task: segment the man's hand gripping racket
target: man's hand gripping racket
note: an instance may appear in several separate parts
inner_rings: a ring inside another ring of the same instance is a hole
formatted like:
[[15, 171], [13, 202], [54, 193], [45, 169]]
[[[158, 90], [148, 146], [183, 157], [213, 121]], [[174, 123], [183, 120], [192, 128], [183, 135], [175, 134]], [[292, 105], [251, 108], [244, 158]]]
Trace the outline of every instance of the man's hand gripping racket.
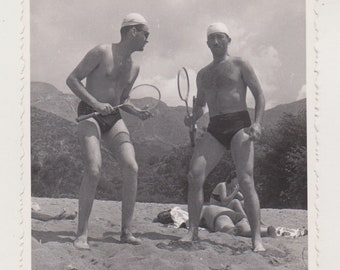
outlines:
[[[139, 110], [140, 114], [139, 118], [143, 120], [147, 119], [150, 115], [152, 116], [151, 112], [158, 104], [161, 98], [161, 94], [159, 89], [155, 86], [151, 84], [140, 84], [131, 89], [129, 96], [122, 104], [112, 107], [111, 110], [112, 112], [119, 108], [126, 106], [133, 106]], [[76, 118], [76, 121], [79, 122], [101, 114], [101, 113], [96, 111], [86, 115], [82, 115]]]
[[[195, 141], [196, 125], [193, 121], [192, 115], [189, 111], [188, 100], [190, 89], [190, 83], [188, 73], [185, 67], [182, 67], [178, 72], [177, 76], [177, 80], [178, 92], [180, 99], [185, 103], [187, 114], [185, 121], [186, 124], [189, 123], [189, 133], [191, 145], [193, 148], [195, 145]], [[193, 102], [192, 106], [194, 109], [195, 101], [195, 95], [193, 98]]]

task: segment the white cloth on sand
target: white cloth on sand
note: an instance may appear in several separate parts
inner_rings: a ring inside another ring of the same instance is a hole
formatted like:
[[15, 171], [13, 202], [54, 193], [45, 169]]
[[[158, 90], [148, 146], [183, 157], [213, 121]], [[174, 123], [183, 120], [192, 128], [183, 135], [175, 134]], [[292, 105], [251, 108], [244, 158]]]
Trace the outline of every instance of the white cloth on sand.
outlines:
[[308, 231], [307, 229], [303, 228], [294, 229], [285, 227], [278, 227], [277, 226], [276, 231], [277, 236], [287, 237], [288, 238], [292, 238], [294, 239], [298, 237], [307, 235]]
[[174, 225], [177, 229], [178, 228], [184, 223], [185, 224], [187, 223], [189, 218], [188, 213], [188, 212], [183, 210], [179, 207], [173, 207], [170, 212], [172, 220], [174, 221]]

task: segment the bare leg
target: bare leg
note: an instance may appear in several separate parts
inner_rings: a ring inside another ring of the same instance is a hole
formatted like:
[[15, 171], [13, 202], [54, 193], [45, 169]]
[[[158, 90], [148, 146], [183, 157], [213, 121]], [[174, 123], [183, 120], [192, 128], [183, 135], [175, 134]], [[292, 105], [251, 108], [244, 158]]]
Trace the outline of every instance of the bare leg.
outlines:
[[58, 214], [53, 216], [46, 214], [37, 212], [37, 211], [32, 210], [31, 213], [31, 218], [43, 221], [55, 220], [59, 220], [62, 219], [64, 214], [65, 214], [65, 210], [62, 210], [61, 213]]
[[[243, 219], [235, 225], [238, 229], [238, 235], [245, 237], [252, 237], [252, 234], [250, 226], [247, 219]], [[260, 231], [261, 236], [264, 237], [271, 237], [275, 238], [276, 236], [275, 228], [272, 226], [267, 227], [265, 226], [261, 226]]]
[[253, 176], [254, 153], [254, 149], [253, 142], [249, 139], [249, 135], [245, 133], [243, 129], [236, 133], [232, 139], [231, 146], [232, 154], [236, 169], [237, 177], [244, 197], [246, 213], [247, 213], [252, 233], [252, 237], [253, 249], [255, 252], [260, 251], [264, 251], [265, 249], [263, 246], [261, 237], [260, 232], [260, 206], [258, 197], [255, 188]]
[[230, 218], [226, 215], [220, 215], [216, 220], [214, 226], [215, 224], [215, 228], [213, 228], [214, 231], [223, 232], [234, 235], [237, 235], [238, 233], [238, 228], [236, 227], [235, 226]]
[[80, 144], [85, 162], [85, 170], [80, 189], [79, 200], [79, 207], [78, 228], [77, 237], [74, 242], [74, 246], [80, 249], [90, 249], [87, 241], [88, 235], [88, 223], [95, 195], [96, 190], [100, 177], [101, 160], [100, 143], [100, 133], [98, 125], [93, 119], [80, 122], [78, 131]]
[[120, 166], [123, 179], [122, 196], [122, 213], [121, 236], [121, 242], [133, 244], [141, 244], [141, 241], [133, 236], [131, 232], [131, 228], [137, 192], [137, 182], [138, 166], [136, 161], [134, 148], [131, 142], [129, 133], [123, 121], [119, 120], [109, 133], [103, 136], [103, 140], [110, 150], [115, 153]]
[[198, 229], [203, 202], [203, 185], [206, 177], [217, 164], [220, 160], [225, 150], [223, 146], [218, 142], [208, 133], [206, 133], [203, 138], [199, 141], [194, 149], [193, 157], [192, 157], [190, 170], [188, 174], [188, 185], [189, 183], [188, 197], [189, 228], [188, 234], [181, 239], [181, 241], [194, 241], [198, 240]]
[[241, 203], [238, 199], [233, 199], [235, 200], [232, 200], [228, 206], [228, 207], [236, 212], [238, 212], [244, 214], [246, 216], [247, 216]]

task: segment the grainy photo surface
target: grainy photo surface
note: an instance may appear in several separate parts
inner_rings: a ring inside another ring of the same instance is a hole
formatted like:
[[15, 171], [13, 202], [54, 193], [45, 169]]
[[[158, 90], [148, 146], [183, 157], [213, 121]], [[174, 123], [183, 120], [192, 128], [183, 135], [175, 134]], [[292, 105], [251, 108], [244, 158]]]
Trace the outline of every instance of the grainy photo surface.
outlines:
[[308, 263], [306, 64], [306, 4], [304, 0], [206, 1], [96, 1], [81, 0], [68, 1], [36, 0], [30, 2], [30, 98], [31, 120], [32, 269], [125, 269], [307, 269]]

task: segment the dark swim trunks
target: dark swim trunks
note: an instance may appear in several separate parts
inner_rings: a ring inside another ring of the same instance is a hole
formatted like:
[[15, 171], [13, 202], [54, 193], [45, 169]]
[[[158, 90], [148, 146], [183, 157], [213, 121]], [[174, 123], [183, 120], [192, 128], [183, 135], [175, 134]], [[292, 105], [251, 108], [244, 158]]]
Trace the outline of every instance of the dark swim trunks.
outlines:
[[228, 149], [230, 149], [231, 141], [233, 137], [238, 131], [251, 125], [251, 122], [248, 111], [242, 111], [238, 112], [230, 113], [215, 116], [211, 118], [207, 129], [210, 134], [215, 138], [224, 146]]
[[[113, 114], [102, 116], [104, 115], [97, 115], [93, 117], [97, 122], [99, 125], [101, 132], [104, 133], [108, 131], [115, 125], [118, 120], [122, 119], [121, 116], [119, 109], [116, 109]], [[85, 102], [81, 101], [78, 106], [78, 117], [82, 115], [91, 114], [89, 113], [95, 112], [95, 110]]]

